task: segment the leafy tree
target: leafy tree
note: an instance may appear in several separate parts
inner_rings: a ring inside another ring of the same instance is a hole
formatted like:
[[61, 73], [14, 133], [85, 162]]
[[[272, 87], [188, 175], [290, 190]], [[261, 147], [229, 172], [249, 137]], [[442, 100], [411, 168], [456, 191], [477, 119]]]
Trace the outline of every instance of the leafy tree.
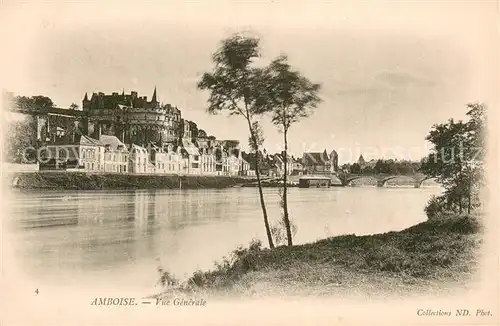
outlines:
[[249, 138], [248, 143], [249, 141], [249, 146], [253, 153], [260, 150], [263, 144], [264, 140], [264, 136], [263, 131], [258, 121], [253, 121], [252, 126], [253, 136], [250, 135]]
[[361, 168], [359, 164], [357, 163], [353, 163], [350, 167], [350, 173], [355, 174], [360, 174], [361, 172]]
[[69, 106], [70, 111], [71, 110], [78, 110], [79, 108], [79, 106], [77, 104], [73, 103]]
[[31, 98], [30, 97], [22, 96], [16, 96], [14, 100], [15, 104], [19, 107], [24, 108], [32, 108], [33, 106], [33, 102]]
[[283, 135], [284, 150], [283, 153], [284, 171], [283, 178], [283, 217], [287, 233], [288, 243], [289, 247], [293, 245], [288, 209], [287, 188], [288, 137], [288, 133], [291, 126], [304, 118], [308, 117], [321, 101], [318, 95], [321, 85], [312, 82], [291, 67], [286, 56], [282, 55], [271, 62], [265, 71], [266, 89], [268, 104], [272, 110], [272, 123], [277, 126], [279, 130]]
[[446, 123], [434, 125], [426, 138], [434, 145], [433, 150], [423, 162], [421, 169], [425, 174], [436, 179], [445, 189], [444, 197], [446, 200], [448, 209], [458, 209], [461, 214], [464, 208], [464, 199], [467, 199], [467, 212], [471, 212], [473, 207], [478, 200], [478, 192], [482, 183], [484, 158], [485, 126], [486, 121], [485, 114], [486, 107], [482, 104], [469, 104], [467, 114], [470, 118], [468, 122], [450, 120]]
[[49, 97], [40, 95], [36, 95], [38, 96], [33, 96], [32, 99], [34, 106], [39, 107], [47, 108], [54, 107], [54, 103], [53, 102]]
[[351, 165], [347, 163], [343, 164], [341, 167], [341, 171], [351, 171]]
[[199, 129], [198, 132], [198, 137], [203, 138], [207, 138], [207, 134], [203, 129]]
[[370, 175], [376, 173], [376, 172], [373, 167], [369, 166], [366, 166], [361, 169], [361, 174], [366, 175]]
[[15, 103], [19, 106], [25, 108], [35, 109], [42, 108], [49, 108], [54, 107], [54, 104], [52, 100], [48, 97], [40, 95], [30, 97], [22, 96], [16, 96], [15, 99]]
[[[253, 126], [256, 118], [267, 111], [266, 99], [262, 97], [266, 88], [263, 79], [263, 70], [252, 66], [253, 60], [260, 56], [259, 39], [236, 34], [223, 40], [218, 50], [213, 54], [212, 59], [214, 66], [212, 72], [205, 72], [197, 85], [200, 90], [208, 90], [210, 94], [208, 101], [208, 113], [215, 114], [226, 110], [230, 116], [234, 115], [243, 117], [247, 124], [252, 142], [258, 144]], [[260, 178], [259, 163], [259, 151], [256, 151], [256, 173], [261, 206], [268, 240], [270, 248], [274, 248], [272, 236], [270, 229]]]
[[189, 129], [191, 133], [192, 138], [193, 140], [198, 137], [198, 128], [196, 123], [192, 121], [187, 121], [189, 125]]
[[35, 148], [37, 144], [33, 143], [33, 134], [36, 129], [36, 121], [33, 119], [27, 119], [25, 120], [12, 122], [7, 125], [8, 132], [6, 134], [3, 153], [7, 162], [14, 163], [33, 163], [36, 159]]

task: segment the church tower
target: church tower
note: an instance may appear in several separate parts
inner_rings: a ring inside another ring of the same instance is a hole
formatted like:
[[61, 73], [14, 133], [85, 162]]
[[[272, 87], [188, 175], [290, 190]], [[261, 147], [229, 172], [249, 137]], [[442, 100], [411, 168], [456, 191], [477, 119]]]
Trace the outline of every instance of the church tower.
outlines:
[[154, 105], [158, 103], [157, 100], [157, 95], [156, 86], [155, 86], [152, 98], [151, 103]]

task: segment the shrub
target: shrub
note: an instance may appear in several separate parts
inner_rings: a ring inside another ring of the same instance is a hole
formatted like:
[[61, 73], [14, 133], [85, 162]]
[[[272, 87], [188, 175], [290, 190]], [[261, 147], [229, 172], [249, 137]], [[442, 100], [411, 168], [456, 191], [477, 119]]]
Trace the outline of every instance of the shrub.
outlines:
[[424, 209], [425, 212], [429, 220], [434, 220], [453, 214], [453, 212], [449, 211], [446, 206], [446, 200], [445, 196], [432, 196], [427, 203]]
[[[273, 237], [276, 245], [286, 245], [287, 243], [287, 239], [286, 228], [285, 223], [283, 219], [280, 219], [278, 222], [273, 225], [272, 225], [270, 230]], [[297, 231], [297, 227], [295, 223], [290, 218], [290, 226], [292, 234], [292, 237], [294, 237]]]
[[160, 266], [159, 268], [158, 266], [158, 271], [160, 275], [158, 283], [162, 285], [163, 286], [175, 286], [179, 284], [180, 283], [178, 279], [174, 276], [171, 273]]

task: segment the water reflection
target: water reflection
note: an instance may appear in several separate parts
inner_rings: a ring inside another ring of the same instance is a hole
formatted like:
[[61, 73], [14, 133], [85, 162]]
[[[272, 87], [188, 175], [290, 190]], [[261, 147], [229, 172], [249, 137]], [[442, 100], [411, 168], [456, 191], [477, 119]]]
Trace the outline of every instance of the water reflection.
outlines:
[[[64, 281], [69, 283], [90, 278], [93, 282], [133, 284], [150, 284], [155, 281], [157, 264], [160, 257], [163, 265], [176, 274], [190, 273], [198, 268], [210, 268], [215, 260], [219, 259], [240, 244], [245, 245], [253, 238], [266, 239], [257, 191], [254, 187], [233, 189], [109, 191], [69, 191], [17, 192], [11, 203], [12, 213], [10, 219], [13, 223], [15, 247], [24, 269], [31, 272], [34, 276], [59, 283]], [[340, 234], [370, 234], [402, 229], [424, 220], [423, 207], [430, 196], [439, 192], [440, 188], [394, 188], [355, 187], [347, 188], [290, 189], [289, 202], [290, 216], [298, 227], [295, 242], [302, 243]], [[281, 216], [277, 189], [265, 188], [265, 197], [271, 223], [275, 223]], [[43, 224], [52, 223], [52, 227], [25, 227]], [[65, 221], [58, 224], [53, 221]]]

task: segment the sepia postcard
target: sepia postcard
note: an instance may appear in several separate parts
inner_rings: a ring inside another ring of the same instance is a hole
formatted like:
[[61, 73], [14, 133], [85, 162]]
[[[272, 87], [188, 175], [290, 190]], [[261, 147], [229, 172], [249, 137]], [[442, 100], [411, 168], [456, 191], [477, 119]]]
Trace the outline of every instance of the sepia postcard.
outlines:
[[499, 325], [498, 122], [499, 86], [499, 1], [221, 1], [90, 1], [1, 1], [0, 5], [1, 169], [1, 282], [0, 325]]

